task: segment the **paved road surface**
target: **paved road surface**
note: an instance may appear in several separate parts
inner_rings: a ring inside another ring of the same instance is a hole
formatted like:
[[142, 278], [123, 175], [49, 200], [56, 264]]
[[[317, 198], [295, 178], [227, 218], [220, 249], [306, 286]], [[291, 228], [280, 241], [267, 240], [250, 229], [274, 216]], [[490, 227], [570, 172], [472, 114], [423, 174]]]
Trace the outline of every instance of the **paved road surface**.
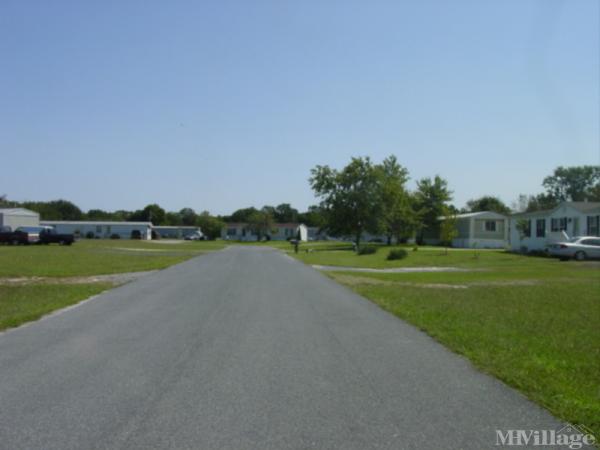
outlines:
[[421, 449], [496, 448], [495, 428], [557, 428], [559, 422], [511, 389], [473, 369], [468, 362], [444, 349], [425, 335], [315, 271], [272, 249], [236, 247], [197, 258], [122, 286], [70, 310], [22, 328], [0, 334], [0, 448], [12, 450], [159, 449]]

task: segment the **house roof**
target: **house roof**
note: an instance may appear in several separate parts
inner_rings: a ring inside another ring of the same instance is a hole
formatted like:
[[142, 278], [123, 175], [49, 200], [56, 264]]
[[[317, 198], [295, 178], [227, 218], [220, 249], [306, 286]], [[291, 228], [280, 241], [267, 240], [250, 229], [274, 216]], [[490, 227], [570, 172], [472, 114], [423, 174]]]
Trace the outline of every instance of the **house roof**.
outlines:
[[528, 212], [516, 213], [511, 216], [533, 216], [546, 215], [550, 214], [560, 208], [565, 206], [570, 207], [584, 213], [595, 211], [600, 211], [600, 202], [562, 202], [555, 207], [556, 208], [545, 210], [541, 210]]
[[39, 213], [23, 208], [0, 208], [0, 214], [11, 215], [20, 215], [35, 216], [39, 216]]
[[116, 221], [67, 221], [59, 220], [55, 221], [51, 220], [42, 220], [39, 224], [60, 225], [62, 224], [67, 225], [92, 225], [99, 226], [106, 225], [110, 226], [117, 225], [147, 226], [151, 227], [153, 226], [151, 222], [138, 222]]
[[558, 205], [558, 207], [559, 207], [564, 205], [569, 206], [580, 211], [581, 212], [586, 212], [600, 208], [600, 202], [564, 202]]
[[[493, 211], [478, 211], [474, 212], [458, 214], [454, 216], [458, 219], [477, 217], [495, 218], [500, 219], [504, 219], [508, 217], [504, 215]], [[440, 220], [444, 220], [447, 216], [442, 216], [437, 219]]]
[[183, 229], [196, 230], [200, 228], [201, 227], [195, 226], [172, 226], [160, 225], [156, 225], [152, 227], [155, 229]]

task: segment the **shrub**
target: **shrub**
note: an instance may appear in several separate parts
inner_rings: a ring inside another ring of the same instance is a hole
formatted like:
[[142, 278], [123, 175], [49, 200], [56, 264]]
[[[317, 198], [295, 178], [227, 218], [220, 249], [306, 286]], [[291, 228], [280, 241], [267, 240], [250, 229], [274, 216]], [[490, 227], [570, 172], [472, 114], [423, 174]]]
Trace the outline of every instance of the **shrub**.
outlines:
[[120, 239], [120, 235], [115, 233], [114, 233], [110, 235], [110, 239]]
[[138, 230], [132, 230], [131, 233], [131, 239], [141, 239], [141, 232]]
[[378, 251], [378, 247], [376, 246], [363, 246], [358, 249], [358, 255], [367, 255], [374, 254]]
[[412, 250], [413, 251], [418, 251], [419, 250], [418, 246], [414, 246]]
[[93, 232], [89, 231], [88, 231], [85, 236], [88, 239], [93, 239], [95, 238], [95, 234]]
[[387, 258], [387, 260], [400, 260], [406, 258], [408, 255], [407, 251], [403, 249], [394, 249], [389, 251]]

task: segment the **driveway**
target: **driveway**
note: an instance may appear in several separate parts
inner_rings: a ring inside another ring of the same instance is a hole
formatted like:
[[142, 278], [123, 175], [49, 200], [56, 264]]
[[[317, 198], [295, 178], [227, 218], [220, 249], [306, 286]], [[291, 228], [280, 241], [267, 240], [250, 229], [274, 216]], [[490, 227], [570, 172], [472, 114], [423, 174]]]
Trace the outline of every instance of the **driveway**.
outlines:
[[266, 248], [234, 247], [200, 257], [124, 285], [79, 306], [30, 325], [0, 334], [0, 449], [29, 449], [274, 449], [496, 449], [496, 429], [558, 429], [561, 425], [549, 414], [498, 381], [475, 370], [466, 360], [452, 353], [422, 333], [312, 269], [275, 250]]

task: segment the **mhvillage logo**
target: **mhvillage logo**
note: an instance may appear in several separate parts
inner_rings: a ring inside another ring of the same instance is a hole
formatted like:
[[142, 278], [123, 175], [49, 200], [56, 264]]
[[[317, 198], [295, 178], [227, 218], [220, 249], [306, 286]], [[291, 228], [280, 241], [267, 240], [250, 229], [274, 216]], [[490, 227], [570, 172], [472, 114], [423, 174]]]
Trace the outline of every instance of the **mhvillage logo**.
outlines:
[[582, 425], [576, 426], [568, 424], [559, 430], [526, 430], [522, 429], [496, 430], [496, 446], [555, 446], [559, 446], [566, 447], [570, 449], [579, 449], [584, 446], [592, 446], [596, 443], [596, 439], [589, 428]]

